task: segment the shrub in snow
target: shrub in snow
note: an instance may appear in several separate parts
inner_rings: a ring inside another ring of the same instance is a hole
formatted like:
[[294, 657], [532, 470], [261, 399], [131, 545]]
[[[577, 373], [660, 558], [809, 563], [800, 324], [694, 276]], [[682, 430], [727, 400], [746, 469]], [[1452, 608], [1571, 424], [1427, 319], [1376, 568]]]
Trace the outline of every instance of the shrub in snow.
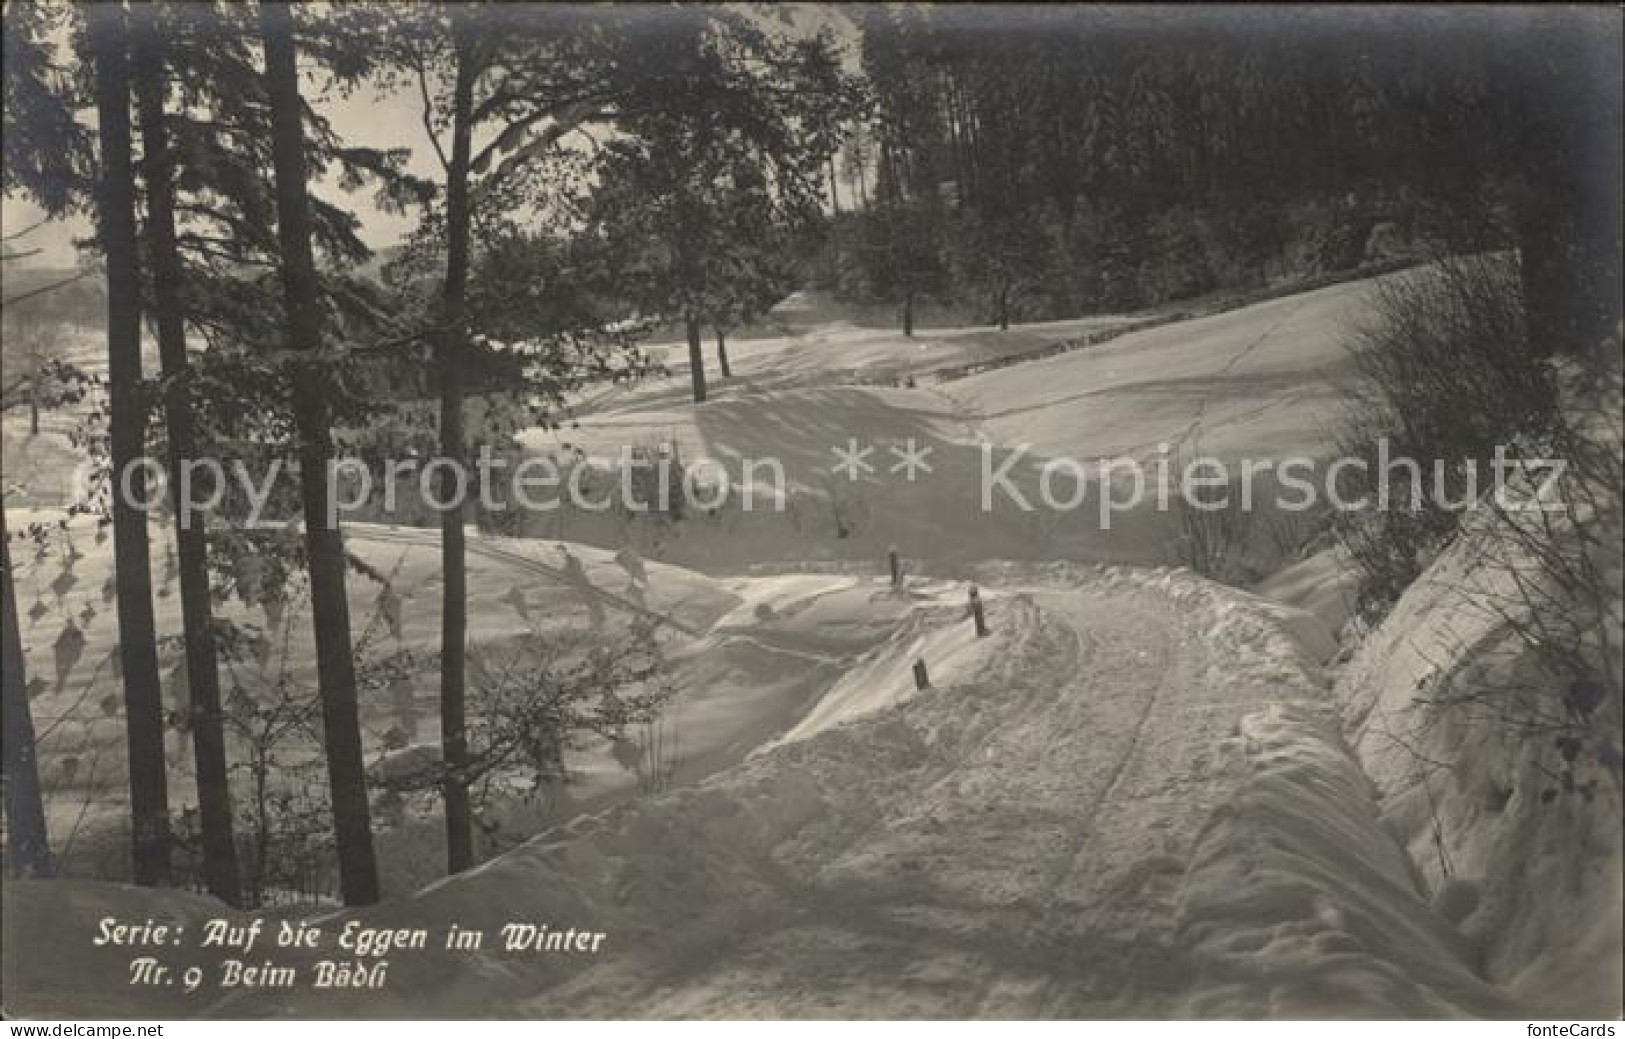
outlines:
[[[1557, 424], [1557, 390], [1550, 370], [1526, 344], [1518, 266], [1514, 258], [1498, 254], [1450, 258], [1379, 282], [1370, 318], [1353, 330], [1350, 349], [1354, 374], [1345, 388], [1352, 403], [1337, 435], [1339, 455], [1364, 461], [1364, 467], [1344, 469], [1339, 490], [1345, 501], [1384, 501], [1383, 507], [1340, 513], [1335, 527], [1340, 543], [1360, 571], [1357, 610], [1368, 620], [1380, 619], [1455, 531], [1460, 510], [1483, 493], [1496, 452], [1521, 434], [1546, 434]], [[1422, 468], [1419, 482], [1407, 467], [1389, 464], [1396, 459], [1412, 459]]]

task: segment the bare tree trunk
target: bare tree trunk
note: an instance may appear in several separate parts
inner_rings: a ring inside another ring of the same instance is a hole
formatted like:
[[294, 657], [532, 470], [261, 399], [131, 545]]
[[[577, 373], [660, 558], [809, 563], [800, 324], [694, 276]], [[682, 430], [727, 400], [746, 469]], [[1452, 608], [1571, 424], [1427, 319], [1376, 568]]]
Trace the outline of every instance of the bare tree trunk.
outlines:
[[726, 379], [732, 377], [731, 368], [727, 352], [724, 332], [721, 327], [716, 327], [716, 340], [721, 376]]
[[[112, 508], [117, 609], [127, 731], [132, 821], [132, 880], [141, 885], [166, 884], [170, 878], [170, 840], [163, 718], [152, 594], [143, 469], [138, 463], [144, 451], [144, 410], [141, 391], [140, 301], [137, 262], [134, 174], [131, 156], [127, 30], [122, 5], [94, 5], [85, 10], [95, 68], [95, 93], [101, 154], [99, 220], [107, 271], [109, 371], [109, 444], [114, 477]], [[133, 500], [124, 494], [124, 474]]]
[[[463, 416], [464, 390], [463, 330], [471, 218], [469, 188], [473, 83], [477, 75], [463, 19], [453, 13], [457, 67], [453, 99], [452, 147], [447, 177], [447, 263], [439, 339], [441, 456], [459, 467], [467, 461]], [[440, 706], [442, 731], [443, 781], [448, 873], [457, 874], [474, 865], [471, 803], [468, 788], [468, 751], [466, 725], [467, 578], [463, 504], [459, 501], [442, 516], [443, 591]], [[442, 471], [441, 497], [444, 502], [456, 494], [459, 482], [449, 466]]]
[[842, 214], [839, 195], [836, 161], [835, 154], [831, 153], [828, 159], [828, 173], [833, 216], [838, 217]]
[[[343, 898], [349, 906], [377, 902], [379, 891], [363, 760], [345, 576], [347, 563], [337, 518], [330, 523], [327, 475], [332, 458], [331, 422], [321, 362], [299, 364], [294, 370], [294, 417], [300, 442], [301, 489], [323, 725]], [[289, 347], [312, 353], [320, 348], [318, 285], [312, 251], [303, 129], [292, 12], [285, 1], [260, 5], [260, 22], [264, 45], [267, 89], [271, 107], [279, 239]]]
[[197, 456], [198, 447], [187, 386], [188, 363], [183, 304], [178, 293], [183, 276], [175, 235], [174, 194], [164, 110], [164, 58], [153, 6], [142, 6], [135, 42], [134, 66], [147, 192], [147, 248], [153, 267], [156, 330], [166, 390], [164, 403], [168, 440], [170, 487], [177, 520], [177, 557], [190, 705], [190, 721], [200, 814], [205, 882], [210, 893], [230, 905], [241, 905], [241, 878], [238, 869], [207, 555], [206, 519], [187, 515], [179, 495], [183, 465]]
[[8, 868], [14, 877], [37, 877], [51, 874], [52, 864], [37, 761], [36, 737], [27, 695], [27, 684], [9, 548], [10, 534], [5, 524], [3, 506], [0, 504], [0, 594], [3, 598], [3, 612], [0, 616], [4, 636], [0, 647], [0, 694], [3, 698], [3, 732], [0, 736], [0, 761], [3, 765], [8, 844]]
[[903, 324], [903, 334], [908, 337], [912, 337], [914, 328], [914, 292], [912, 287], [905, 292], [902, 320]]
[[31, 436], [37, 436], [40, 431], [40, 377], [37, 369], [30, 380], [30, 395], [29, 399], [30, 417], [29, 428]]
[[701, 327], [697, 317], [689, 316], [685, 317], [693, 394], [693, 398], [696, 403], [703, 403], [707, 398], [707, 393], [701, 337]]

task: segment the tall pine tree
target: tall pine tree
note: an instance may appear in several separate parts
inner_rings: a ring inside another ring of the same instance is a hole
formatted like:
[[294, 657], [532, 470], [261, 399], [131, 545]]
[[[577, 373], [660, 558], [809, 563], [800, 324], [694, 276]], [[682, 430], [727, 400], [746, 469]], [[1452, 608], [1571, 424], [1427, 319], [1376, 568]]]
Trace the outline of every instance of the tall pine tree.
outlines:
[[176, 240], [175, 193], [165, 109], [167, 91], [163, 36], [157, 4], [140, 6], [135, 15], [134, 70], [142, 145], [147, 207], [145, 238], [152, 275], [153, 313], [163, 377], [163, 413], [167, 432], [169, 484], [175, 508], [178, 570], [190, 705], [188, 726], [193, 744], [202, 842], [204, 880], [210, 892], [230, 905], [241, 899], [223, 718], [221, 688], [209, 573], [206, 516], [189, 514], [180, 497], [185, 467], [200, 456], [191, 403], [185, 308], [180, 293], [184, 275]]
[[329, 515], [328, 473], [333, 457], [331, 418], [323, 373], [320, 295], [312, 249], [303, 119], [293, 13], [287, 2], [261, 4], [260, 24], [265, 56], [265, 84], [271, 108], [277, 220], [288, 349], [306, 355], [294, 364], [292, 409], [299, 439], [300, 480], [325, 747], [344, 902], [353, 906], [377, 902], [379, 890], [358, 714], [357, 689], [345, 579], [347, 561], [337, 518]]
[[93, 67], [100, 165], [97, 214], [100, 240], [107, 268], [109, 425], [116, 601], [127, 732], [132, 822], [132, 876], [137, 884], [164, 884], [170, 879], [170, 829], [163, 718], [150, 567], [144, 472], [145, 402], [143, 398], [135, 175], [131, 154], [130, 91], [127, 14], [122, 4], [93, 5], [84, 11], [87, 56]]

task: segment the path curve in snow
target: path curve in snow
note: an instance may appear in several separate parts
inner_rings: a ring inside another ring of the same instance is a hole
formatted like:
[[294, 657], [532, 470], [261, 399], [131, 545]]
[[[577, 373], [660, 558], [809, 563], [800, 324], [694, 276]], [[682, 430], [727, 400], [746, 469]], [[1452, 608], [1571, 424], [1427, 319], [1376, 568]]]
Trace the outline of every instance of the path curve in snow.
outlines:
[[[1338, 741], [1316, 655], [1290, 634], [1285, 610], [1181, 572], [1011, 566], [981, 574], [1000, 646], [985, 674], [744, 761], [698, 785], [579, 819], [469, 873], [366, 915], [380, 927], [450, 920], [494, 933], [510, 919], [606, 932], [598, 957], [527, 956], [498, 950], [404, 960], [386, 995], [370, 994], [365, 1013], [399, 1017], [432, 1010], [546, 1017], [1051, 1017], [1482, 1014], [1506, 1010], [1498, 994], [1471, 974], [1464, 945], [1416, 892], [1406, 858], [1382, 829], [1363, 780]], [[230, 1012], [295, 1010], [249, 998]], [[332, 1011], [301, 1000], [299, 1014]]]

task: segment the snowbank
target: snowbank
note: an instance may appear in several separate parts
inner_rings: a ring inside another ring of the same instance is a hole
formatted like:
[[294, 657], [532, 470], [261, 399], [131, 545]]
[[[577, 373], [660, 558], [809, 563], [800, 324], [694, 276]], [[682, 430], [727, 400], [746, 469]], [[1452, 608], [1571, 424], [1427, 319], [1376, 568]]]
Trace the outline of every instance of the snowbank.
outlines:
[[1371, 787], [1343, 746], [1326, 711], [1293, 706], [1268, 709], [1243, 718], [1237, 737], [1252, 774], [1235, 798], [1215, 814], [1198, 843], [1182, 894], [1180, 941], [1210, 981], [1186, 1002], [1185, 1011], [1196, 1017], [1297, 1018], [1333, 1017], [1414, 1018], [1520, 1016], [1506, 996], [1474, 974], [1471, 944], [1419, 892], [1409, 858], [1379, 821]]
[[1482, 547], [1469, 537], [1458, 542], [1402, 597], [1395, 610], [1356, 652], [1337, 689], [1358, 760], [1381, 792], [1385, 821], [1415, 859], [1429, 892], [1470, 885], [1478, 903], [1461, 921], [1488, 976], [1537, 1007], [1536, 1016], [1602, 1017], [1616, 1014], [1622, 1002], [1620, 790], [1605, 780], [1591, 802], [1577, 795], [1545, 797], [1555, 784], [1551, 771], [1556, 756], [1550, 738], [1520, 731], [1491, 709], [1429, 709], [1418, 701], [1424, 696], [1453, 698], [1473, 691], [1544, 682], [1530, 655], [1473, 588]]
[[[1386, 824], [1409, 849], [1433, 898], [1450, 903], [1486, 975], [1533, 1009], [1534, 1016], [1590, 1018], [1616, 1016], [1622, 1004], [1622, 871], [1619, 766], [1594, 757], [1596, 746], [1583, 748], [1576, 763], [1577, 790], [1566, 790], [1559, 737], [1574, 723], [1567, 680], [1555, 678], [1523, 635], [1543, 581], [1528, 552], [1489, 513], [1470, 514], [1462, 532], [1412, 587], [1355, 654], [1337, 687], [1345, 724], [1360, 762], [1379, 788]], [[1619, 487], [1601, 487], [1602, 512], [1586, 514], [1600, 535], [1591, 555], [1605, 618], [1595, 626], [1606, 646], [1603, 665], [1619, 675], [1620, 562]], [[1617, 700], [1604, 696], [1584, 724], [1617, 742], [1622, 724]], [[1583, 603], [1566, 592], [1544, 601], [1541, 614], [1565, 623], [1586, 615]], [[1568, 537], [1564, 521], [1551, 526], [1553, 537]], [[1618, 422], [1618, 390], [1606, 411]]]
[[1258, 584], [1254, 589], [1259, 595], [1312, 613], [1330, 632], [1341, 633], [1352, 615], [1355, 598], [1355, 574], [1337, 548], [1327, 548], [1286, 566]]
[[1001, 640], [994, 638], [966, 638], [971, 625], [964, 603], [917, 612], [883, 645], [842, 675], [802, 720], [779, 740], [763, 748], [805, 739], [831, 728], [904, 703], [919, 694], [913, 672], [915, 661], [928, 660], [928, 677], [933, 686], [952, 686], [972, 679], [986, 664]]

